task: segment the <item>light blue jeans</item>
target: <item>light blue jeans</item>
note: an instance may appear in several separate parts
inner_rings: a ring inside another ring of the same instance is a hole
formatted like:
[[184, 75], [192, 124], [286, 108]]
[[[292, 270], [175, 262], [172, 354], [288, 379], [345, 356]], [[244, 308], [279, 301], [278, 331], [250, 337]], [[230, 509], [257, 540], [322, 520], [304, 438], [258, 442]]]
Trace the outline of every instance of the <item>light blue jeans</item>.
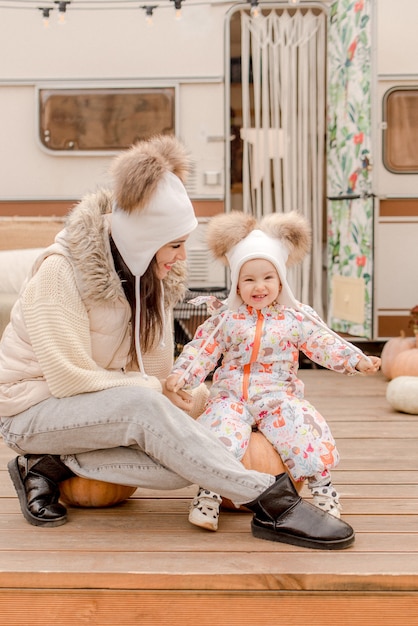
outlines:
[[138, 387], [120, 387], [60, 399], [50, 398], [11, 418], [0, 418], [0, 431], [6, 444], [19, 454], [45, 454], [60, 455], [62, 461], [78, 476], [138, 487], [172, 491], [194, 483], [229, 498], [236, 506], [253, 501], [276, 480], [273, 476], [244, 468], [212, 433], [176, 407], [163, 395], [152, 390]]

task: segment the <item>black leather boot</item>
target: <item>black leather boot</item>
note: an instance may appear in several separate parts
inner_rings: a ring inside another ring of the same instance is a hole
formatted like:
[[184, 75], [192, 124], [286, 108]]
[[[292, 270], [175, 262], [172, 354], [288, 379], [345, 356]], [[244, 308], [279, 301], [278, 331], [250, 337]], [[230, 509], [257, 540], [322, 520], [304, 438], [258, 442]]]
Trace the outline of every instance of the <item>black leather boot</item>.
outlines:
[[330, 550], [347, 548], [354, 542], [355, 536], [354, 531], [350, 525], [343, 521], [334, 517], [305, 501], [300, 497], [288, 475], [284, 473], [276, 477], [276, 482], [264, 492], [256, 500], [244, 505], [254, 512], [252, 523], [252, 532], [254, 536], [263, 539], [286, 543], [308, 548]]
[[34, 455], [28, 454], [14, 458], [8, 464], [8, 469], [19, 499], [21, 510], [26, 520], [31, 524], [37, 526], [46, 526], [50, 527], [62, 525], [67, 522], [67, 510], [59, 501], [60, 493], [58, 483], [73, 476], [73, 472], [62, 463], [59, 456], [51, 455]]

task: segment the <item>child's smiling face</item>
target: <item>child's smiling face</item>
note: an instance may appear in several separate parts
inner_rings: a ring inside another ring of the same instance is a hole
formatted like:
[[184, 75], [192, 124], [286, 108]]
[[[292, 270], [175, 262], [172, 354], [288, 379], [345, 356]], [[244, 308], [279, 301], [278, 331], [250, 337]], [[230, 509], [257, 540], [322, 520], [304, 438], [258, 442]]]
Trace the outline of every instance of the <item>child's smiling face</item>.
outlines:
[[279, 276], [275, 267], [271, 262], [265, 259], [251, 259], [243, 264], [240, 270], [238, 281], [237, 291], [241, 297], [244, 303], [258, 310], [270, 305], [278, 298], [281, 288], [281, 284]]

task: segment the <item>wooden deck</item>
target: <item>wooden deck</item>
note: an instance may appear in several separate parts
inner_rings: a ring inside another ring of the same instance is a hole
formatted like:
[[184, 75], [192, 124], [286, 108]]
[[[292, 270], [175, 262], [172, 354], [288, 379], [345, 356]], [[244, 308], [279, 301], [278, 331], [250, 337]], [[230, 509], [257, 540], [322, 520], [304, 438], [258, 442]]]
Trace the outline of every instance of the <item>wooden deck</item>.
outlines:
[[340, 626], [401, 624], [418, 625], [418, 416], [398, 414], [390, 409], [385, 400], [386, 383], [382, 377], [345, 377], [321, 369], [301, 370], [307, 395], [331, 424], [343, 459], [332, 475], [342, 497], [344, 518], [356, 529], [356, 543], [342, 552], [308, 550], [253, 538], [250, 532], [250, 512], [222, 512], [219, 532], [211, 533], [191, 526], [187, 519], [188, 504], [195, 488], [174, 492], [137, 491], [131, 499], [110, 509], [69, 509], [69, 524], [53, 529], [34, 528], [23, 519], [5, 464], [14, 454], [0, 443], [0, 624], [5, 626], [72, 625], [124, 625], [217, 626], [221, 625], [290, 626], [336, 624]]

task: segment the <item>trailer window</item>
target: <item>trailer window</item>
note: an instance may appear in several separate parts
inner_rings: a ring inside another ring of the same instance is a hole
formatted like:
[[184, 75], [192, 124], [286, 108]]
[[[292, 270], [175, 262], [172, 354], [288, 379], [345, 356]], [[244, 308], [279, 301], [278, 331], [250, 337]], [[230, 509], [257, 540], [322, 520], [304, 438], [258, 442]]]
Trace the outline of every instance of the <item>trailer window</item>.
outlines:
[[388, 170], [395, 173], [418, 173], [418, 88], [404, 88], [393, 88], [386, 93], [383, 100], [383, 163]]
[[124, 149], [141, 139], [145, 139], [155, 134], [174, 134], [174, 105], [175, 99], [174, 88], [140, 88], [132, 89], [123, 88], [119, 89], [83, 89], [51, 90], [47, 89], [39, 91], [40, 131], [40, 141], [51, 151], [100, 151]]

